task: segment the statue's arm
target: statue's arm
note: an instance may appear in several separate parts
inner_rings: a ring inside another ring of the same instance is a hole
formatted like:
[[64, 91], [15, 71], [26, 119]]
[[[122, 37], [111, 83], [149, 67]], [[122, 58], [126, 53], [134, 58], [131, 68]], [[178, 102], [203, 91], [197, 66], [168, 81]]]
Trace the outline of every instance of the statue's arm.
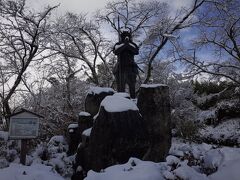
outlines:
[[139, 54], [139, 50], [138, 46], [134, 43], [130, 42], [131, 43], [127, 43], [127, 47], [134, 55], [138, 55]]
[[139, 54], [139, 50], [138, 46], [134, 43], [130, 42], [127, 42], [123, 43], [119, 43], [115, 44], [114, 49], [113, 47], [113, 51], [115, 55], [119, 55], [122, 51], [126, 49], [131, 51], [134, 55], [138, 55]]
[[115, 47], [114, 45], [113, 51], [115, 55], [119, 55], [125, 48], [126, 50], [126, 44], [124, 43], [117, 43], [116, 45], [115, 43]]

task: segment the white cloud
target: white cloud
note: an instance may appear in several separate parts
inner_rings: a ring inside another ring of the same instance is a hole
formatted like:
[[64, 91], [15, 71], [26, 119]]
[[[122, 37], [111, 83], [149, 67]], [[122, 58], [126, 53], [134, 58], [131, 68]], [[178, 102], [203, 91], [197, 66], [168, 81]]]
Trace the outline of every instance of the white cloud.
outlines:
[[[84, 13], [88, 13], [90, 16], [95, 10], [99, 9], [104, 8], [107, 3], [108, 2], [112, 0], [27, 0], [27, 5], [32, 8], [36, 9], [36, 10], [42, 7], [49, 5], [55, 5], [60, 4], [60, 6], [57, 11], [58, 13], [62, 14], [66, 12], [67, 11], [78, 13], [82, 12]], [[192, 4], [193, 0], [158, 0], [161, 2], [165, 2], [169, 4], [172, 12], [173, 11], [174, 12], [182, 7], [188, 7]], [[140, 1], [142, 0], [138, 0], [136, 1]]]
[[60, 4], [60, 6], [57, 11], [59, 13], [57, 14], [62, 14], [68, 11], [76, 13], [80, 13], [80, 12], [84, 13], [88, 13], [90, 14], [94, 12], [96, 10], [104, 7], [109, 0], [27, 0], [27, 6], [35, 9], [36, 10], [45, 6], [50, 5], [52, 6]]

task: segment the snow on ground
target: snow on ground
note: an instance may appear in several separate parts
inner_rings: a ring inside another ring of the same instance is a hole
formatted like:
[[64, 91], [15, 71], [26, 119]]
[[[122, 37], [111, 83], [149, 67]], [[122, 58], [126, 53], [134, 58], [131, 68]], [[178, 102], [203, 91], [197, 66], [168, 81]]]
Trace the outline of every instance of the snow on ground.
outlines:
[[31, 166], [24, 166], [19, 164], [15, 164], [13, 163], [8, 167], [0, 170], [0, 179], [3, 180], [64, 180], [59, 174], [54, 171], [52, 167], [43, 165], [41, 164], [35, 164]]
[[125, 111], [132, 110], [136, 111], [139, 110], [135, 103], [132, 101], [126, 98], [125, 98], [118, 96], [107, 96], [107, 98], [106, 96], [102, 102], [101, 102], [100, 106], [105, 108], [104, 109], [108, 112], [121, 112]]
[[130, 158], [128, 162], [125, 164], [112, 166], [105, 169], [103, 172], [97, 173], [91, 170], [88, 172], [87, 177], [83, 180], [164, 180], [164, 178], [161, 172], [165, 170], [166, 170], [167, 167], [165, 165], [161, 165], [161, 164], [148, 161], [142, 161], [136, 158]]
[[93, 171], [89, 171], [86, 178], [84, 180], [151, 180], [174, 180], [178, 179], [185, 180], [227, 180], [225, 179], [234, 180], [239, 180], [240, 174], [240, 148], [229, 148], [231, 147], [216, 148], [215, 146], [206, 144], [204, 143], [200, 144], [192, 143], [177, 139], [173, 139], [173, 143], [170, 150], [170, 155], [166, 157], [166, 162], [157, 163], [146, 161], [142, 161], [138, 159], [134, 158], [130, 158], [128, 162], [124, 164], [120, 165], [115, 165], [107, 168], [98, 173]]

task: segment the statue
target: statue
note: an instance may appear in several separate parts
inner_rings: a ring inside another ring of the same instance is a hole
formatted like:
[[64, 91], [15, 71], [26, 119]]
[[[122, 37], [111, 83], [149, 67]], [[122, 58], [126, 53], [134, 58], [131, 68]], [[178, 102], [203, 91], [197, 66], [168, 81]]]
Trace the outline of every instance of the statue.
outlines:
[[134, 55], [138, 55], [139, 51], [139, 49], [137, 45], [132, 41], [132, 37], [130, 32], [125, 30], [122, 32], [120, 32], [120, 39], [118, 43], [116, 43], [113, 49], [114, 54], [118, 56], [118, 60], [117, 63], [114, 68], [113, 73], [115, 77], [117, 84], [117, 91], [120, 92], [125, 92], [125, 85], [127, 84], [129, 87], [130, 96], [133, 100], [134, 99], [136, 98], [135, 89], [136, 80], [138, 73], [138, 67], [136, 63], [134, 61]]

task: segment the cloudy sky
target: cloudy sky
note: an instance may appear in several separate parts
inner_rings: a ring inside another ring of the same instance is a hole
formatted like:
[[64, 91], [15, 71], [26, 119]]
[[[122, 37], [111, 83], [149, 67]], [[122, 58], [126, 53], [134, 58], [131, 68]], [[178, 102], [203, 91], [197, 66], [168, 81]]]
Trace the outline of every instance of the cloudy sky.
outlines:
[[[27, 0], [27, 4], [29, 7], [33, 7], [34, 9], [38, 9], [39, 7], [43, 7], [47, 5], [55, 5], [60, 4], [60, 6], [57, 11], [57, 14], [63, 14], [63, 13], [68, 11], [77, 13], [81, 12], [88, 13], [90, 16], [95, 10], [103, 8], [110, 0]], [[188, 6], [191, 4], [192, 0], [157, 0], [160, 1], [169, 3], [172, 8], [173, 11], [177, 9], [182, 6]], [[141, 0], [136, 0], [139, 1]], [[150, 1], [152, 0], [148, 0]]]

